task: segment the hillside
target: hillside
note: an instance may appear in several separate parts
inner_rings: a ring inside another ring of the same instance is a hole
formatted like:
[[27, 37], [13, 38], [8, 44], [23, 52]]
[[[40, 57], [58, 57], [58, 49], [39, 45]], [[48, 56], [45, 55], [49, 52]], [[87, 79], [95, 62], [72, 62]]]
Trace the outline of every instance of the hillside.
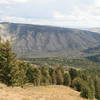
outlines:
[[100, 44], [100, 34], [95, 33], [87, 31], [77, 30], [78, 29], [64, 28], [56, 27], [46, 26], [34, 25], [24, 24], [6, 23], [1, 23], [0, 26], [0, 35], [4, 40], [9, 39], [7, 40], [12, 40], [13, 48], [18, 55], [22, 57], [46, 57], [63, 56], [77, 56], [83, 53], [81, 52], [79, 52], [85, 49], [91, 48]]
[[26, 88], [24, 89], [16, 87], [12, 88], [6, 88], [0, 89], [0, 100], [74, 100], [72, 99], [77, 100], [86, 100], [88, 99], [84, 99], [80, 97], [80, 93], [68, 87], [62, 86], [47, 86], [45, 87], [36, 87]]
[[92, 48], [86, 49], [82, 52], [87, 53], [93, 53], [91, 54], [96, 53], [94, 54], [99, 53], [100, 55], [100, 45], [97, 46]]
[[[100, 100], [100, 95], [98, 91], [100, 91], [100, 82], [99, 71], [98, 67], [99, 63], [92, 63], [91, 61], [87, 60], [88, 61], [84, 64], [85, 59], [74, 59], [70, 60], [70, 59], [66, 61], [66, 59], [61, 59], [63, 58], [58, 59], [57, 57], [54, 59], [49, 58], [42, 59], [40, 58], [36, 59], [37, 64], [33, 64], [26, 61], [25, 60], [17, 59], [14, 52], [12, 51], [11, 47], [10, 42], [6, 41], [8, 42], [0, 42], [0, 82], [5, 84], [8, 86], [10, 86], [6, 88], [10, 90], [6, 90], [3, 91], [2, 89], [7, 89], [5, 88], [2, 88], [0, 85], [1, 92], [1, 96], [3, 92], [4, 94], [4, 98], [5, 97], [14, 96], [12, 97], [7, 100], [11, 100], [11, 98], [12, 98], [16, 99], [14, 97], [19, 98], [20, 97], [19, 93], [21, 93], [22, 96], [23, 94], [22, 89], [18, 90], [17, 93], [12, 90], [15, 89], [15, 91], [17, 90], [13, 87], [23, 87], [23, 89], [27, 90], [24, 93], [25, 98], [27, 98], [27, 96], [31, 96], [33, 97], [31, 98], [36, 98], [34, 96], [36, 92], [35, 88], [32, 86], [36, 86], [40, 89], [38, 89], [41, 94], [36, 97], [37, 99], [38, 97], [41, 99], [40, 97], [44, 98], [45, 97], [45, 93], [47, 97], [45, 98], [49, 100], [51, 99], [52, 100], [52, 95], [53, 94], [56, 94], [56, 98], [54, 95], [53, 99], [56, 100], [54, 99], [58, 98], [58, 100], [66, 99], [68, 97], [65, 93], [63, 89], [56, 89], [54, 85], [60, 86], [65, 85], [63, 86], [68, 86], [80, 92], [80, 96], [85, 98], [92, 99], [96, 98], [99, 100]], [[85, 68], [88, 63], [88, 66], [94, 64], [94, 65], [96, 64], [97, 65], [95, 69], [90, 66], [90, 67], [83, 70], [80, 69], [81, 65]], [[44, 88], [48, 88], [47, 85], [53, 85], [53, 88], [50, 90], [50, 88], [43, 91], [41, 87], [39, 86], [47, 86]], [[35, 93], [31, 95], [31, 93], [27, 91], [29, 90], [35, 91], [33, 92]], [[47, 59], [46, 61], [49, 62], [43, 65], [41, 63], [45, 61]], [[64, 63], [69, 65], [68, 67], [65, 65], [64, 67]], [[39, 60], [40, 60], [40, 66], [37, 61], [38, 61]], [[29, 84], [31, 84], [30, 88], [29, 89]], [[28, 59], [32, 61], [34, 59]], [[1, 97], [1, 100], [5, 99]], [[51, 91], [50, 93], [51, 90], [53, 92], [51, 95]], [[66, 94], [67, 92], [67, 87], [66, 89]], [[69, 66], [72, 66], [72, 67], [69, 68]], [[64, 97], [61, 95], [64, 94]], [[52, 63], [49, 65], [48, 63]], [[5, 92], [7, 92], [6, 94], [5, 96]], [[72, 91], [70, 94], [72, 95]], [[54, 64], [53, 64], [54, 62], [56, 63]], [[57, 62], [57, 65], [54, 65], [56, 64]], [[74, 67], [77, 66], [77, 68]], [[13, 96], [13, 93], [15, 95]], [[78, 99], [79, 98], [75, 99], [78, 100]], [[61, 63], [62, 65], [59, 64]], [[71, 97], [74, 98], [76, 97]], [[68, 91], [70, 91], [69, 89]], [[43, 92], [44, 94], [42, 94]], [[82, 65], [83, 64], [85, 65]]]

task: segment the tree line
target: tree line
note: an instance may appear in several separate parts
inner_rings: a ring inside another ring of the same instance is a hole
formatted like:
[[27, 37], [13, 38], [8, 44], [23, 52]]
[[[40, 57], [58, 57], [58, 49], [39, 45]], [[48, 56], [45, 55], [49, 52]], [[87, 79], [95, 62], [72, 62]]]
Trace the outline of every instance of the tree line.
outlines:
[[16, 54], [12, 51], [12, 49], [11, 45], [9, 41], [7, 41], [3, 43], [0, 40], [0, 82], [4, 83], [9, 86], [19, 86], [23, 87], [25, 84], [30, 83], [34, 85], [34, 86], [57, 85], [63, 85], [68, 86], [78, 91], [79, 91], [81, 96], [86, 98], [91, 99], [98, 98], [96, 99], [100, 100], [100, 77], [94, 74], [90, 74], [90, 72], [85, 70], [78, 70], [71, 68], [67, 70], [62, 66], [50, 66], [45, 64], [45, 65], [38, 66], [40, 65], [34, 65], [25, 61], [21, 60], [19, 60], [16, 58]]

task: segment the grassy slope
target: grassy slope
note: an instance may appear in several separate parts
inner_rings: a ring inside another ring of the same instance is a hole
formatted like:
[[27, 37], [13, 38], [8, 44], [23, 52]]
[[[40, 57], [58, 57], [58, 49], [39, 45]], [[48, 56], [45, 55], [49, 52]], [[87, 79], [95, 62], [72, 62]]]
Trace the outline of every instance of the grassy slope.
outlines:
[[17, 87], [13, 88], [6, 88], [0, 89], [0, 100], [88, 100], [86, 99], [81, 98], [79, 94], [80, 94], [80, 93], [76, 91], [71, 89], [71, 88], [63, 86], [49, 86], [43, 87], [43, 86], [41, 87], [32, 87], [28, 88], [30, 87], [24, 89], [20, 88], [15, 88]]

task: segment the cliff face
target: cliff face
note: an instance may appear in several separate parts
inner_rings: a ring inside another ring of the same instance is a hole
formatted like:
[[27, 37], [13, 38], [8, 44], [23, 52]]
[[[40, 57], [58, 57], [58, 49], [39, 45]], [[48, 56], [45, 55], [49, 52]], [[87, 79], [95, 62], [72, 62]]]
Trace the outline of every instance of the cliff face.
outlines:
[[0, 36], [5, 39], [11, 40], [13, 45], [13, 48], [18, 55], [21, 56], [39, 57], [58, 56], [72, 56], [80, 54], [80, 51], [86, 49], [96, 46], [98, 46], [100, 43], [100, 34], [95, 33], [87, 31], [76, 30], [76, 29], [63, 28], [47, 26], [32, 25], [24, 24], [6, 23], [1, 23], [0, 26]]

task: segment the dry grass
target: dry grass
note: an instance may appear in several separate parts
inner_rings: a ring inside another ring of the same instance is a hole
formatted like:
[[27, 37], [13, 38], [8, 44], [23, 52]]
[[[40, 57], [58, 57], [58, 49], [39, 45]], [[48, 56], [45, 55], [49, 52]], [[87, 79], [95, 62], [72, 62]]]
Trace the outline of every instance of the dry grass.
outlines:
[[79, 92], [75, 91], [72, 89], [68, 87], [62, 86], [48, 86], [44, 87], [28, 87], [23, 89], [19, 87], [13, 87], [15, 88], [7, 87], [0, 89], [0, 100], [87, 100], [82, 98], [81, 98], [79, 94]]

